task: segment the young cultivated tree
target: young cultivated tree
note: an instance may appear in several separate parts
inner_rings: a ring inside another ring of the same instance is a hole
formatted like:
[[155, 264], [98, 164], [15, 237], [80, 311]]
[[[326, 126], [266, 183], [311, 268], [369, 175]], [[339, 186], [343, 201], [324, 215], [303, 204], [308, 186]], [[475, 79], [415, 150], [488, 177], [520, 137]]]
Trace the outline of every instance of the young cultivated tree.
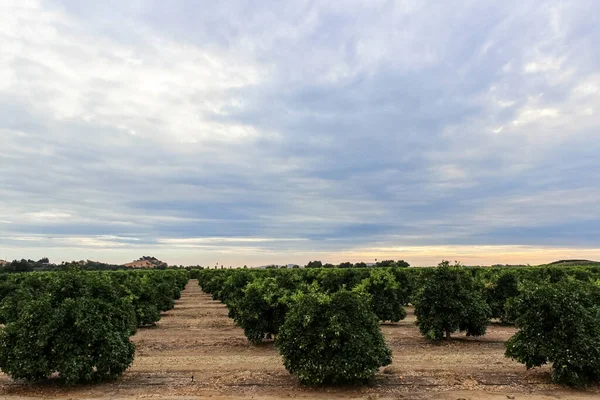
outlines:
[[244, 329], [244, 333], [250, 342], [256, 344], [260, 343], [265, 339], [269, 339], [276, 335], [284, 321], [288, 306], [286, 301], [287, 291], [279, 286], [276, 279], [271, 277], [261, 279], [257, 279], [247, 285], [242, 296], [230, 300], [227, 305], [230, 309], [229, 314], [240, 327]]
[[552, 362], [552, 379], [558, 383], [577, 386], [600, 381], [600, 301], [599, 288], [589, 283], [578, 282], [573, 280], [539, 285], [532, 284], [526, 287], [518, 297], [509, 302], [510, 313], [516, 315], [515, 325], [520, 329], [506, 344], [506, 356], [525, 364], [528, 369]]
[[394, 276], [394, 277], [399, 286], [399, 294], [403, 305], [408, 305], [411, 301], [415, 289], [414, 287], [417, 276], [413, 273], [409, 274], [407, 269], [403, 268], [393, 268], [388, 271]]
[[498, 278], [486, 284], [485, 291], [485, 298], [491, 310], [491, 317], [500, 319], [501, 323], [508, 324], [512, 323], [510, 316], [506, 311], [506, 305], [508, 300], [519, 295], [518, 286], [518, 282], [514, 273], [502, 273]]
[[377, 318], [370, 310], [363, 297], [358, 293], [341, 290], [329, 295], [322, 293], [303, 293], [294, 295], [291, 307], [281, 328], [276, 344], [283, 358], [285, 368], [299, 379], [301, 383], [307, 385], [353, 383], [362, 383], [372, 379], [378, 369], [391, 363], [391, 352], [385, 343]]
[[370, 277], [365, 279], [357, 286], [353, 290], [357, 292], [363, 292], [367, 294], [369, 298], [369, 303], [373, 312], [376, 314], [380, 321], [386, 321], [397, 322], [406, 318], [407, 313], [404, 308], [405, 300], [405, 291], [395, 279], [393, 275], [389, 270], [383, 269], [375, 269], [371, 272]]
[[432, 340], [441, 340], [445, 335], [447, 339], [456, 331], [465, 331], [468, 336], [480, 336], [485, 334], [490, 318], [490, 310], [469, 272], [461, 268], [448, 267], [447, 263], [443, 263], [436, 269], [431, 271], [423, 277], [423, 285], [417, 292], [415, 296], [415, 314], [417, 318], [417, 325], [424, 336]]
[[226, 303], [231, 299], [236, 299], [243, 296], [243, 291], [249, 282], [250, 282], [255, 278], [251, 271], [242, 269], [243, 270], [238, 270], [232, 271], [228, 275], [224, 282], [220, 291], [220, 300]]
[[135, 312], [128, 299], [120, 297], [112, 282], [105, 275], [79, 272], [62, 272], [48, 277], [49, 283], [45, 291], [19, 304], [18, 316], [10, 320], [0, 332], [0, 369], [14, 379], [43, 380], [54, 375], [69, 384], [112, 379], [122, 374], [133, 361], [135, 346], [128, 338], [135, 333], [136, 323]]
[[324, 292], [332, 293], [344, 288], [350, 290], [361, 282], [361, 281], [369, 276], [371, 271], [366, 269], [361, 270], [353, 269], [334, 269], [332, 270], [322, 270], [317, 274], [316, 279]]

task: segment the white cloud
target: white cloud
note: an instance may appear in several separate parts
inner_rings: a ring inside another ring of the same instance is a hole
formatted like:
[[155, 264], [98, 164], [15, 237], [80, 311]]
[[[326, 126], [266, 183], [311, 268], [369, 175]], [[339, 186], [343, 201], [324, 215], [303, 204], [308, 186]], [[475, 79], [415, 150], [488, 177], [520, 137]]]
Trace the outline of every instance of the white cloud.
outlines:
[[24, 214], [25, 219], [35, 223], [52, 222], [65, 222], [72, 218], [71, 214], [67, 212], [53, 211], [40, 211], [38, 212], [30, 212]]
[[3, 50], [0, 62], [0, 89], [27, 102], [38, 111], [58, 121], [78, 120], [119, 129], [163, 142], [194, 142], [212, 140], [236, 140], [259, 135], [257, 131], [244, 126], [226, 126], [213, 120], [208, 116], [222, 109], [235, 100], [224, 95], [228, 90], [258, 84], [267, 70], [260, 68], [239, 49], [217, 50], [182, 44], [161, 37], [143, 25], [135, 26], [136, 45], [87, 34], [84, 23], [57, 11], [47, 12], [37, 2], [29, 2], [24, 6], [18, 3], [6, 4], [0, 16], [0, 46]]
[[552, 71], [559, 71], [562, 67], [566, 60], [565, 58], [561, 58], [557, 59], [550, 57], [542, 57], [537, 60], [527, 63], [524, 67], [524, 72], [529, 73], [536, 73]]
[[512, 120], [514, 125], [526, 124], [534, 122], [541, 120], [546, 120], [558, 117], [560, 113], [558, 109], [552, 108], [535, 108], [531, 109], [527, 109], [521, 110], [516, 120]]

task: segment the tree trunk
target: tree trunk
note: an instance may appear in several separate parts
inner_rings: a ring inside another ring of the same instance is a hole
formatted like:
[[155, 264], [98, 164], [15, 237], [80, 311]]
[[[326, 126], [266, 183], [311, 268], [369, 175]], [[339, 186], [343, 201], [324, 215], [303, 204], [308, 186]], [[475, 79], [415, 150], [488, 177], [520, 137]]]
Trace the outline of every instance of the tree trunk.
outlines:
[[451, 335], [451, 331], [450, 329], [446, 329], [445, 331], [446, 337], [446, 339], [449, 339]]

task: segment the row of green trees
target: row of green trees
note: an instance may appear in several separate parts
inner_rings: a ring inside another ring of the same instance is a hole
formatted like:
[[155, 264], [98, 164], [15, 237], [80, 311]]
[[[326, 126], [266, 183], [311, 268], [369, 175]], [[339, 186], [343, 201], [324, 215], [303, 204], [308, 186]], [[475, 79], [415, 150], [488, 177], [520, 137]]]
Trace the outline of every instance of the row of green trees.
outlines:
[[364, 262], [353, 263], [351, 262], [343, 262], [339, 264], [324, 263], [320, 261], [316, 260], [307, 263], [306, 268], [356, 268], [379, 267], [391, 267], [406, 268], [410, 266], [410, 264], [403, 260], [393, 261], [395, 260], [385, 260], [373, 263], [368, 264]]
[[459, 331], [471, 336], [483, 336], [492, 318], [506, 324], [514, 324], [521, 330], [507, 344], [506, 355], [523, 363], [529, 368], [551, 363], [553, 367], [553, 379], [558, 382], [575, 385], [596, 381], [600, 373], [600, 357], [596, 356], [600, 335], [598, 282], [600, 278], [600, 268], [593, 266], [578, 267], [510, 268], [466, 268], [444, 262], [437, 268], [315, 269], [263, 270], [214, 270], [192, 271], [204, 290], [228, 306], [230, 315], [254, 344], [274, 337], [287, 369], [306, 384], [365, 381], [372, 377], [380, 366], [390, 364], [390, 354], [383, 340], [377, 321], [400, 321], [406, 317], [405, 305], [413, 304], [419, 330], [429, 340], [438, 341]]
[[14, 379], [36, 381], [57, 377], [68, 384], [107, 380], [121, 375], [132, 363], [136, 346], [129, 340], [139, 327], [151, 325], [160, 320], [160, 312], [171, 309], [188, 279], [188, 271], [139, 271], [87, 272], [73, 269], [68, 271], [13, 274], [0, 276], [0, 323], [4, 325], [0, 332], [0, 369]]

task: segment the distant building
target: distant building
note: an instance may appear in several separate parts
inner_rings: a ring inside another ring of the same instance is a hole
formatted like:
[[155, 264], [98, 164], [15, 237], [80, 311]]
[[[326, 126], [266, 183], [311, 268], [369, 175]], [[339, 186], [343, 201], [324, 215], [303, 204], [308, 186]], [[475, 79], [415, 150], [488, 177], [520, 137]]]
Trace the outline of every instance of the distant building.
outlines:
[[0, 260], [0, 266], [4, 266], [9, 264], [9, 262], [4, 260]]

